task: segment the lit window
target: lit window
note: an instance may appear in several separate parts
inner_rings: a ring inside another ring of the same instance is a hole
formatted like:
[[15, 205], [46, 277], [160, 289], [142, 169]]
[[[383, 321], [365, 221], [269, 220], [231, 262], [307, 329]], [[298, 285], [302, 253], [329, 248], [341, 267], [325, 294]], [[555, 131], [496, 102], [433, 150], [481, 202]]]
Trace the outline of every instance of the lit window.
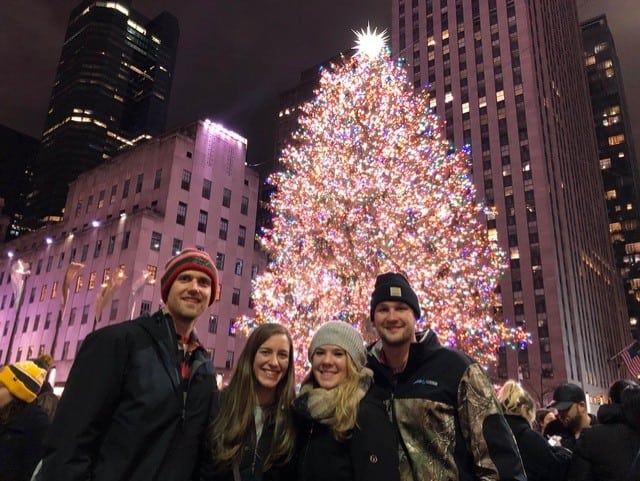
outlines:
[[609, 158], [603, 158], [605, 159], [600, 159], [600, 166], [602, 170], [607, 169], [611, 167], [611, 159]]
[[617, 134], [619, 135], [612, 136], [608, 138], [608, 145], [613, 146], [613, 145], [617, 145], [623, 142], [624, 142], [624, 134]]
[[617, 195], [615, 188], [606, 192], [606, 198], [607, 200], [611, 200], [616, 199]]
[[501, 90], [497, 92], [496, 93], [496, 100], [497, 102], [504, 101], [504, 92], [505, 91]]

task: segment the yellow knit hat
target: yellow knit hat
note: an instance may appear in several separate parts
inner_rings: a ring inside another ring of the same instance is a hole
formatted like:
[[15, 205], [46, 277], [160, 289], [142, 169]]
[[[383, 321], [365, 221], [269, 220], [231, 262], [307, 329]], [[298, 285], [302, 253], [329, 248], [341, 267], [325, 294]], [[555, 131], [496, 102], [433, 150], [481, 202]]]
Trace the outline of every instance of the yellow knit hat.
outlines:
[[0, 368], [0, 383], [16, 398], [29, 403], [33, 402], [36, 398], [46, 378], [48, 366], [43, 356], [35, 360], [29, 360], [20, 362], [10, 365], [6, 365]]

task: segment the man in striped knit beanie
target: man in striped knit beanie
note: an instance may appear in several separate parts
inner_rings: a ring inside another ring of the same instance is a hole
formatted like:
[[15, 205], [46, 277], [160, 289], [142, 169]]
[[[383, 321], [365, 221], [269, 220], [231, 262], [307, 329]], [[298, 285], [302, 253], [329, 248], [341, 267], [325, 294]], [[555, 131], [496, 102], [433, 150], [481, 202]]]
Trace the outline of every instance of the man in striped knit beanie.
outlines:
[[36, 479], [41, 481], [90, 479], [101, 480], [114, 479], [168, 481], [197, 479], [198, 455], [204, 451], [204, 436], [217, 394], [214, 369], [207, 352], [200, 344], [194, 330], [196, 321], [216, 299], [219, 288], [218, 273], [209, 254], [195, 248], [187, 248], [167, 262], [160, 282], [163, 305], [156, 313], [106, 327], [87, 336], [74, 362], [46, 442], [47, 452]]

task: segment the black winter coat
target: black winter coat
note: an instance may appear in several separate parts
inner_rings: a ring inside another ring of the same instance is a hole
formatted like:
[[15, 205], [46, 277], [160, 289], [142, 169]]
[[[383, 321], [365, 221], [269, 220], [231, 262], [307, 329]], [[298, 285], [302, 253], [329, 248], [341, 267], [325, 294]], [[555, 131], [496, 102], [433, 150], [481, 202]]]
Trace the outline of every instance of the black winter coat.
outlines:
[[29, 481], [36, 466], [44, 454], [44, 450], [42, 441], [49, 424], [49, 419], [46, 412], [35, 403], [31, 403], [26, 405], [11, 418], [8, 423], [0, 426], [0, 481]]
[[566, 479], [572, 453], [567, 449], [560, 446], [555, 447], [550, 445], [546, 439], [539, 433], [532, 429], [528, 421], [521, 416], [515, 415], [504, 415], [514, 435], [518, 446], [528, 481], [562, 481]]
[[398, 444], [395, 432], [381, 401], [380, 392], [376, 386], [372, 386], [360, 402], [357, 418], [357, 427], [353, 431], [351, 437], [344, 442], [338, 442], [334, 437], [331, 428], [312, 419], [306, 407], [305, 396], [300, 396], [294, 403], [294, 413], [297, 427], [299, 425], [296, 453], [294, 460], [296, 474], [294, 479], [298, 481], [400, 481], [398, 466]]
[[568, 479], [572, 481], [625, 481], [634, 458], [640, 447], [640, 433], [627, 424], [621, 406], [617, 404], [612, 404], [600, 407], [605, 409], [605, 416], [598, 412], [598, 418], [602, 423], [583, 430], [575, 446]]
[[[276, 481], [281, 479], [281, 471], [287, 467], [272, 466], [265, 472], [263, 472], [263, 464], [271, 449], [275, 427], [274, 417], [269, 416], [266, 420], [256, 447], [256, 437], [254, 433], [246, 440], [241, 449], [241, 454], [238, 466], [238, 471], [241, 481]], [[234, 475], [232, 470], [216, 471], [213, 460], [209, 459], [202, 472], [201, 481], [234, 481]]]
[[86, 337], [73, 365], [46, 443], [47, 451], [39, 481], [71, 481], [82, 480], [103, 481], [187, 481], [195, 478], [206, 430], [217, 391], [213, 368], [204, 349], [198, 347], [192, 354], [187, 388], [183, 389], [178, 369], [179, 363], [176, 334], [171, 317], [159, 311], [153, 315], [106, 327]]

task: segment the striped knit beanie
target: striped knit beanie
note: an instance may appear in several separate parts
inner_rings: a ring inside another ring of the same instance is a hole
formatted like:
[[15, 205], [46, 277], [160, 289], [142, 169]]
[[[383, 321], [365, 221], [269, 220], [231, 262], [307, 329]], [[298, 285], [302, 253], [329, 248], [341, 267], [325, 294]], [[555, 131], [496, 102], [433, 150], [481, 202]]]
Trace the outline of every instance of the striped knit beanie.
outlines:
[[0, 384], [7, 388], [12, 396], [25, 402], [30, 403], [35, 400], [42, 386], [46, 379], [48, 366], [45, 362], [39, 360], [29, 360], [3, 366], [0, 370]]
[[163, 302], [167, 302], [169, 292], [173, 283], [180, 273], [186, 270], [194, 270], [202, 272], [209, 276], [212, 282], [211, 289], [211, 295], [209, 301], [210, 306], [217, 296], [218, 288], [218, 273], [210, 256], [206, 252], [193, 248], [186, 248], [179, 254], [169, 260], [165, 267], [165, 272], [161, 279], [161, 295]]

